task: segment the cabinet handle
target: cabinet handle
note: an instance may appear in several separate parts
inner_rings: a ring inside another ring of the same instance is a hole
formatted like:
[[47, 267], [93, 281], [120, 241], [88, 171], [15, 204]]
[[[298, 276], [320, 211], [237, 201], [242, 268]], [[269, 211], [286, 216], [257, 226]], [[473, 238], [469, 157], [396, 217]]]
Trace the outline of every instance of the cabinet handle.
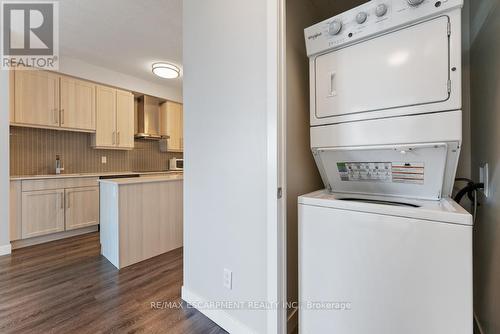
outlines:
[[116, 142], [117, 140], [117, 145], [121, 144], [120, 143], [120, 131], [118, 131], [117, 134], [117, 139]]
[[60, 198], [61, 205], [60, 205], [62, 210], [63, 208], [64, 210], [64, 193], [61, 192], [61, 200]]
[[53, 112], [54, 124], [58, 124], [59, 122], [58, 115], [58, 111], [55, 107], [52, 112]]
[[115, 145], [115, 131], [113, 131], [112, 136], [112, 144]]
[[70, 196], [71, 192], [68, 192], [67, 195], [66, 199], [67, 205], [68, 210], [70, 207]]
[[65, 123], [64, 119], [65, 119], [64, 109], [61, 109], [61, 124], [64, 124]]

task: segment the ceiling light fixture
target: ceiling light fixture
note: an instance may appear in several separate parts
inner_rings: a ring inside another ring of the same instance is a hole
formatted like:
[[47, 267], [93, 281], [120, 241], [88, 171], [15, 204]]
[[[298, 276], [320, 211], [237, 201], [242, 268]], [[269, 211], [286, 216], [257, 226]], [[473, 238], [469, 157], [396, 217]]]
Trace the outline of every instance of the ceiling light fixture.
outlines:
[[174, 79], [179, 77], [180, 75], [180, 68], [172, 64], [164, 62], [157, 62], [152, 64], [152, 72], [156, 75], [162, 78], [170, 79]]

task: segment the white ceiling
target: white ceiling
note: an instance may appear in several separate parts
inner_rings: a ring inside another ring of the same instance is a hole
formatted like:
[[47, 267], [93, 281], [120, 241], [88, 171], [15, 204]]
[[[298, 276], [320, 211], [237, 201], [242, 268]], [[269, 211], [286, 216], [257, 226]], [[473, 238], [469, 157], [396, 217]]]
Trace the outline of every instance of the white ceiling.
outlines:
[[81, 60], [88, 63], [133, 76], [153, 83], [171, 87], [182, 88], [182, 79], [167, 80], [158, 78], [151, 73], [151, 63], [155, 61], [169, 61], [175, 64], [182, 65], [182, 0], [60, 0], [60, 55]]

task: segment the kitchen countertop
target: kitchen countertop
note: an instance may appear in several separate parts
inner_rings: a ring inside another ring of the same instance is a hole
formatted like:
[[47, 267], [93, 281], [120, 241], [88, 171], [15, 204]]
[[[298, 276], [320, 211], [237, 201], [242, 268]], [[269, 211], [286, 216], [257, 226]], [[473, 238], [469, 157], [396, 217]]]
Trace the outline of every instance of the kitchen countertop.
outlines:
[[137, 184], [146, 183], [159, 182], [174, 181], [183, 180], [183, 175], [179, 173], [172, 173], [165, 175], [152, 176], [144, 177], [121, 178], [113, 179], [105, 179], [99, 180], [100, 183], [107, 184], [125, 185], [130, 184]]
[[110, 176], [117, 175], [115, 176], [124, 175], [140, 175], [153, 176], [157, 174], [178, 174], [183, 172], [181, 171], [165, 171], [143, 172], [130, 172], [126, 171], [124, 172], [109, 172], [87, 173], [60, 174], [58, 175], [54, 174], [42, 175], [29, 175], [11, 176], [10, 179], [11, 181], [22, 180], [50, 179], [61, 178], [80, 178], [91, 177]]

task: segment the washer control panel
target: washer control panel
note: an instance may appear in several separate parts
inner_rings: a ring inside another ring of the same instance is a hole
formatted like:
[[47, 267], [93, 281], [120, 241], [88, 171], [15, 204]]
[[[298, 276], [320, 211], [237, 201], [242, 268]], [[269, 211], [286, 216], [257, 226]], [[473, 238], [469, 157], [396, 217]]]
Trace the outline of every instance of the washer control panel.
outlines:
[[374, 0], [357, 7], [305, 29], [305, 34], [307, 53], [310, 56], [343, 46], [390, 30], [435, 16], [439, 14], [459, 8], [463, 7], [463, 0]]

